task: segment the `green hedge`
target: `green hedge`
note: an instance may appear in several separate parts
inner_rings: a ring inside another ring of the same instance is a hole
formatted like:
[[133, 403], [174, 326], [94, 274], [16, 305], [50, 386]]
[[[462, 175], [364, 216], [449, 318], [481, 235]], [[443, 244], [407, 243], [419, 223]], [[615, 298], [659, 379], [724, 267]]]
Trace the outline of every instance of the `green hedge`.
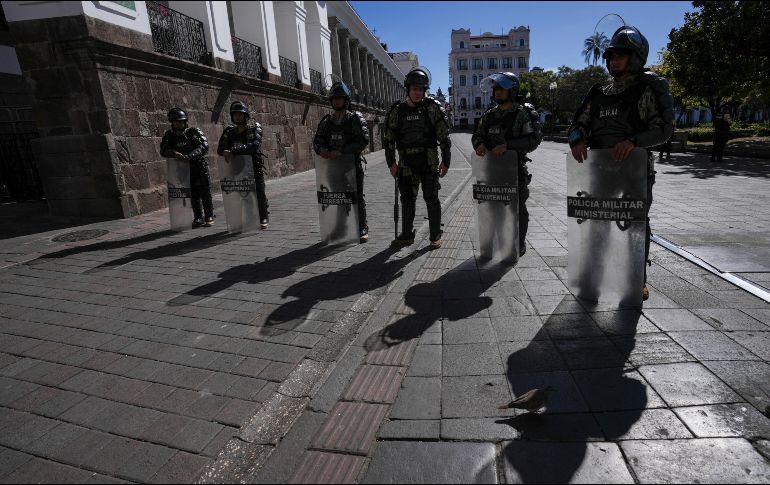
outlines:
[[[758, 136], [770, 136], [770, 125], [759, 123], [745, 123], [731, 122], [730, 138], [736, 138]], [[706, 141], [713, 141], [714, 135], [713, 126], [709, 123], [703, 123], [694, 127], [684, 128], [677, 128], [678, 131], [684, 131], [688, 132], [688, 140], [693, 142]]]

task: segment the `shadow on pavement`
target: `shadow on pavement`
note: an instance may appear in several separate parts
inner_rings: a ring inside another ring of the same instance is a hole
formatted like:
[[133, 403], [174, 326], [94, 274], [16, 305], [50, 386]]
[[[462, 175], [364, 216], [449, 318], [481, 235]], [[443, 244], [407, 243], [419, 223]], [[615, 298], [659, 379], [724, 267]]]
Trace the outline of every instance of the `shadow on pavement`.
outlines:
[[457, 321], [471, 317], [492, 306], [492, 298], [483, 294], [513, 268], [513, 265], [487, 263], [483, 266], [477, 266], [476, 258], [469, 258], [434, 281], [414, 285], [405, 293], [404, 304], [408, 313], [383, 329], [369, 336], [364, 345], [368, 351], [374, 351], [390, 347], [421, 336], [424, 331], [439, 320]]
[[273, 258], [266, 258], [261, 262], [239, 265], [228, 269], [219, 274], [219, 279], [189, 291], [170, 300], [167, 304], [171, 306], [178, 306], [191, 304], [197, 302], [229, 288], [238, 283], [246, 283], [251, 285], [286, 277], [292, 274], [302, 267], [321, 260], [333, 254], [343, 251], [346, 247], [338, 246], [329, 246], [322, 243], [317, 243], [309, 247], [295, 250]]
[[[556, 389], [544, 413], [529, 412], [495, 422], [510, 425], [518, 431], [520, 438], [509, 443], [503, 450], [505, 458], [517, 475], [518, 483], [569, 483], [583, 463], [589, 441], [604, 440], [615, 441], [625, 434], [639, 419], [648, 402], [646, 388], [638, 376], [628, 376], [635, 371], [626, 367], [627, 361], [635, 345], [636, 327], [642, 314], [636, 310], [620, 310], [613, 312], [605, 312], [601, 328], [589, 313], [551, 314], [537, 334], [526, 347], [511, 354], [508, 359], [506, 372], [515, 398], [534, 388], [543, 388], [550, 385]], [[604, 413], [609, 411], [624, 411], [612, 414], [611, 426], [596, 428], [595, 413]], [[588, 312], [599, 311], [586, 301], [580, 301]], [[542, 442], [552, 442], [547, 454], [543, 454]]]
[[317, 275], [294, 284], [282, 293], [282, 298], [295, 297], [295, 300], [285, 303], [268, 315], [263, 331], [268, 334], [275, 334], [275, 330], [289, 331], [302, 324], [316, 305], [322, 301], [338, 300], [387, 286], [401, 275], [405, 266], [428, 250], [426, 246], [401, 258], [390, 260], [391, 256], [399, 252], [398, 248], [388, 247], [367, 260], [338, 271]]
[[703, 179], [708, 179], [720, 176], [740, 176], [756, 178], [770, 178], [770, 160], [756, 159], [748, 159], [735, 156], [725, 155], [722, 163], [713, 163], [709, 161], [709, 154], [695, 153], [676, 153], [669, 159], [656, 160], [658, 174], [677, 175], [688, 175], [694, 178]]
[[99, 222], [105, 222], [113, 219], [102, 217], [78, 217], [56, 216], [51, 215], [47, 202], [42, 200], [38, 201], [9, 201], [1, 200], [0, 205], [0, 224], [4, 228], [0, 234], [0, 240], [78, 227]]

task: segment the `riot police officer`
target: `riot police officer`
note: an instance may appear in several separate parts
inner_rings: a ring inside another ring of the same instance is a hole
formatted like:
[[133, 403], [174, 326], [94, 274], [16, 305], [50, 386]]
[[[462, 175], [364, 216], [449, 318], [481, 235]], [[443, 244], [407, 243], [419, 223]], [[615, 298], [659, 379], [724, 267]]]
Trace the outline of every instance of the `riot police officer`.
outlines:
[[233, 124], [225, 128], [218, 144], [217, 153], [224, 156], [228, 163], [233, 156], [240, 155], [251, 155], [256, 185], [257, 198], [261, 229], [267, 229], [269, 222], [268, 202], [265, 191], [264, 168], [264, 163], [261, 151], [262, 137], [263, 132], [260, 123], [255, 121], [249, 123], [250, 113], [246, 104], [240, 101], [236, 101], [231, 104], [230, 109], [231, 120]]
[[[603, 56], [613, 81], [603, 86], [599, 84], [593, 86], [576, 113], [568, 135], [569, 144], [574, 158], [581, 163], [587, 156], [587, 148], [609, 148], [613, 150], [613, 159], [620, 161], [625, 160], [634, 147], [646, 148], [648, 152], [647, 189], [647, 204], [645, 210], [647, 225], [647, 234], [645, 248], [645, 260], [648, 260], [651, 230], [649, 223], [649, 210], [652, 200], [652, 186], [655, 182], [654, 159], [650, 148], [665, 142], [673, 133], [673, 100], [666, 80], [644, 69], [649, 50], [648, 41], [637, 28], [624, 25], [614, 33]], [[645, 266], [644, 285], [642, 296], [645, 301], [649, 296]]]
[[171, 123], [171, 129], [165, 132], [160, 145], [160, 151], [163, 156], [190, 162], [190, 172], [191, 198], [194, 215], [193, 227], [212, 226], [214, 219], [212, 198], [210, 188], [211, 184], [208, 163], [206, 156], [209, 148], [207, 138], [199, 128], [189, 127], [187, 114], [182, 108], [174, 107], [168, 112], [168, 119]]
[[[402, 232], [392, 243], [396, 246], [404, 246], [413, 244], [415, 235], [413, 225], [416, 209], [416, 200], [420, 185], [422, 185], [424, 199], [427, 205], [430, 231], [430, 249], [437, 249], [442, 245], [441, 214], [441, 205], [437, 194], [440, 188], [439, 177], [445, 176], [451, 163], [449, 128], [443, 108], [437, 100], [425, 95], [430, 85], [429, 71], [423, 67], [416, 67], [406, 74], [404, 85], [407, 90], [407, 96], [405, 100], [394, 103], [386, 117], [383, 138], [387, 164], [393, 177], [397, 176], [402, 210]], [[440, 162], [437, 146], [441, 146], [441, 158]], [[396, 161], [396, 150], [399, 156]]]
[[341, 154], [355, 154], [359, 221], [359, 230], [360, 242], [368, 241], [368, 228], [364, 195], [364, 173], [363, 164], [365, 160], [361, 153], [369, 144], [369, 133], [366, 120], [360, 112], [349, 110], [350, 104], [350, 90], [344, 82], [335, 82], [329, 90], [329, 100], [335, 113], [324, 116], [319, 123], [313, 142], [314, 151], [322, 157], [328, 159], [335, 159]]
[[502, 155], [508, 150], [516, 151], [518, 155], [519, 213], [519, 252], [522, 256], [526, 251], [525, 239], [528, 226], [529, 216], [526, 205], [529, 194], [528, 186], [531, 180], [526, 164], [528, 160], [526, 154], [536, 150], [543, 138], [537, 112], [531, 104], [520, 102], [518, 96], [520, 83], [517, 76], [510, 72], [501, 72], [490, 75], [484, 82], [489, 84], [492, 89], [492, 99], [497, 104], [485, 112], [476, 126], [471, 141], [477, 155], [483, 156], [489, 151], [498, 156]]

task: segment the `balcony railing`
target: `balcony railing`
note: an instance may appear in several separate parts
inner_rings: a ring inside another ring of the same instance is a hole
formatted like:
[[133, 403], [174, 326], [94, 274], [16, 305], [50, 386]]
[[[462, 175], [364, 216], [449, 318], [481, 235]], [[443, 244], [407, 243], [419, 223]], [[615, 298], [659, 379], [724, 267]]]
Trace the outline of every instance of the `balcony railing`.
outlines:
[[318, 94], [324, 95], [326, 94], [326, 90], [322, 82], [322, 76], [321, 72], [311, 69], [310, 68], [311, 91]]
[[262, 59], [262, 52], [260, 47], [237, 37], [233, 36], [232, 38], [235, 63], [235, 72], [241, 75], [264, 79], [264, 69]]
[[203, 26], [202, 22], [155, 2], [146, 1], [151, 30], [154, 51], [191, 61], [206, 64], [209, 58], [209, 54], [206, 47]]
[[299, 82], [297, 68], [297, 63], [281, 56], [279, 56], [281, 79], [282, 84], [292, 87], [299, 88]]

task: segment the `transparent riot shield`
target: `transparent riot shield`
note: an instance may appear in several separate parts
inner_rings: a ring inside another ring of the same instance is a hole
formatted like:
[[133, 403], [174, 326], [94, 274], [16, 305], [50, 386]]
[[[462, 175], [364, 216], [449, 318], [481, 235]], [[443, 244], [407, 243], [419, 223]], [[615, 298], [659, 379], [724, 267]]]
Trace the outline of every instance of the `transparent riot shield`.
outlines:
[[567, 157], [567, 205], [569, 222], [568, 249], [568, 280], [570, 289], [578, 298], [640, 308], [642, 301], [642, 290], [644, 283], [644, 256], [646, 233], [645, 214], [647, 174], [647, 151], [636, 148], [625, 161], [613, 161], [612, 149], [589, 150], [587, 160], [580, 164], [568, 152]]
[[251, 155], [235, 155], [228, 164], [222, 157], [219, 162], [220, 176], [220, 183], [227, 226], [230, 233], [237, 233], [250, 231], [255, 229], [259, 223], [256, 188], [252, 159]]
[[519, 252], [519, 210], [518, 187], [518, 152], [509, 150], [500, 156], [489, 153], [483, 157], [472, 154], [472, 168], [476, 181], [473, 187], [473, 197], [477, 202], [477, 216], [480, 254], [482, 258], [513, 263], [517, 263]]
[[330, 245], [358, 242], [359, 236], [359, 226], [357, 202], [356, 166], [353, 154], [342, 154], [338, 158], [328, 160], [318, 156], [314, 157], [316, 172], [316, 183], [321, 241]]
[[170, 220], [170, 227], [172, 231], [182, 231], [191, 229], [194, 216], [191, 203], [190, 172], [190, 165], [188, 161], [184, 161], [173, 158], [167, 159], [167, 177], [169, 216]]

